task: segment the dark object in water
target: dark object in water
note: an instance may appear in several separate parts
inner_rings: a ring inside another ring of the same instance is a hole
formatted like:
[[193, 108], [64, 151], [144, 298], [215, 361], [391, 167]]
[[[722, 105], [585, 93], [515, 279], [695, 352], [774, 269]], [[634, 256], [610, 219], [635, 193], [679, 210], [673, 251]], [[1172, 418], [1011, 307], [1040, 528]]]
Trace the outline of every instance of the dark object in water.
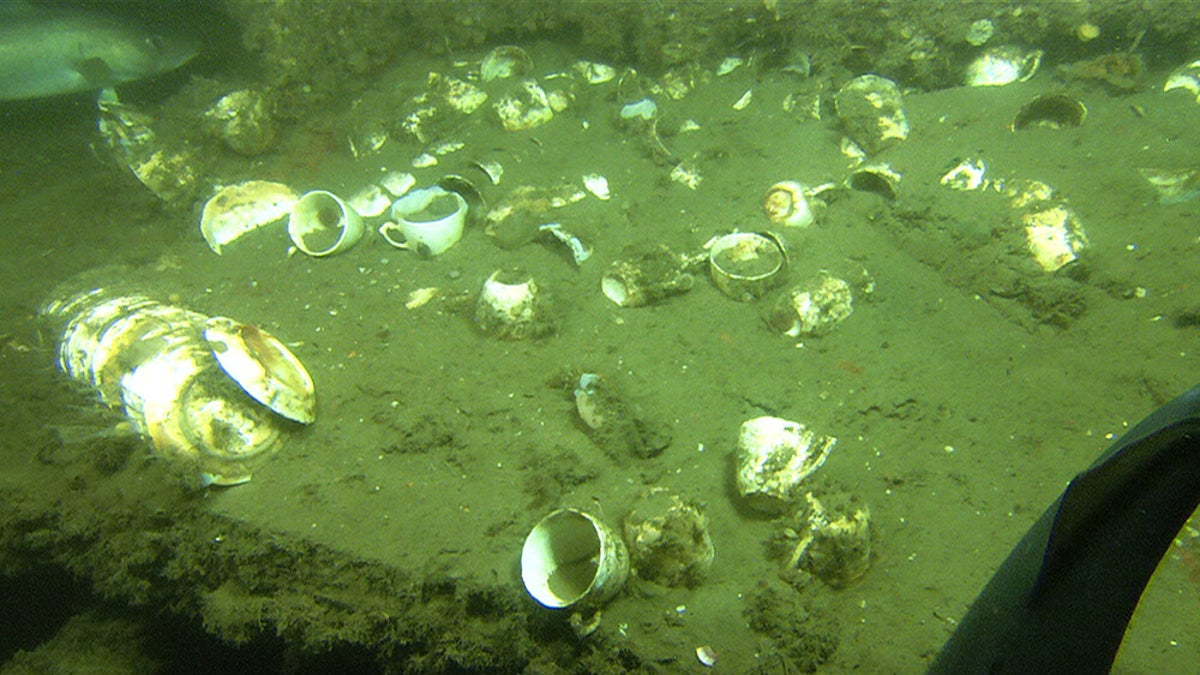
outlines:
[[1021, 540], [987, 584], [933, 664], [930, 673], [1106, 673], [1110, 669], [1131, 615], [1160, 559], [1200, 501], [1200, 386], [1196, 386], [1152, 413], [1108, 449], [1092, 466], [1076, 476]]
[[1114, 93], [1128, 93], [1136, 91], [1141, 88], [1145, 68], [1143, 60], [1139, 55], [1128, 52], [1107, 53], [1089, 60], [1078, 61], [1058, 67], [1057, 74], [1064, 80], [1103, 84]]
[[1195, 306], [1179, 311], [1174, 317], [1171, 324], [1176, 328], [1193, 328], [1200, 327], [1200, 306]]
[[30, 99], [105, 88], [174, 70], [196, 55], [196, 44], [181, 36], [155, 34], [127, 20], [100, 13], [81, 10], [42, 8], [24, 2], [0, 1], [0, 100]]

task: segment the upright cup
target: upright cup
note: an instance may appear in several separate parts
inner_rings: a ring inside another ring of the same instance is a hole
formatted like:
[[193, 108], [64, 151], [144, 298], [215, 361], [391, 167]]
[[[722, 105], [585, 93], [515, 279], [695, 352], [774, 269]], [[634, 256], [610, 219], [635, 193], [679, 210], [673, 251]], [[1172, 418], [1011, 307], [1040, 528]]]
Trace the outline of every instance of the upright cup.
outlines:
[[786, 275], [788, 260], [786, 249], [781, 240], [772, 233], [736, 232], [716, 238], [709, 250], [709, 268], [714, 285], [727, 296], [739, 301], [752, 301], [760, 298], [783, 281]]
[[469, 206], [465, 199], [456, 192], [446, 190], [438, 186], [411, 191], [395, 201], [391, 208], [392, 222], [383, 223], [378, 232], [394, 247], [414, 251], [423, 257], [437, 256], [449, 249], [461, 239]]
[[325, 190], [315, 190], [303, 194], [292, 208], [287, 227], [290, 238], [297, 249], [311, 256], [322, 257], [349, 249], [362, 237], [364, 227], [360, 215], [340, 198]]

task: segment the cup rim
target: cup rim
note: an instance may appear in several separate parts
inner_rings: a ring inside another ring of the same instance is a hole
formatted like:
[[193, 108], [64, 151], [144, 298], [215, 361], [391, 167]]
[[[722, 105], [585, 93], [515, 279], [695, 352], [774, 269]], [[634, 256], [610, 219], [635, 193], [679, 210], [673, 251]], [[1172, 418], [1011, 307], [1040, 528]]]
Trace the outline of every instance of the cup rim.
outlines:
[[[434, 185], [429, 187], [411, 191], [395, 200], [390, 209], [390, 214], [395, 221], [407, 224], [414, 227], [430, 227], [443, 225], [461, 218], [465, 223], [465, 217], [468, 204], [463, 196], [454, 191], [445, 189], [438, 185]], [[411, 220], [406, 216], [419, 212], [425, 208], [434, 200], [444, 196], [449, 196], [454, 199], [457, 207], [454, 211], [440, 218], [433, 220]], [[410, 202], [416, 207], [406, 212], [396, 208], [403, 204], [407, 206]]]
[[[715, 240], [709, 250], [709, 261], [713, 271], [729, 280], [738, 281], [761, 281], [770, 279], [779, 274], [786, 268], [788, 261], [786, 249], [778, 238], [771, 233], [751, 232], [733, 232], [719, 237]], [[769, 270], [759, 274], [740, 274], [723, 266], [716, 256], [739, 242], [747, 239], [754, 239], [769, 243], [779, 254], [779, 261]]]

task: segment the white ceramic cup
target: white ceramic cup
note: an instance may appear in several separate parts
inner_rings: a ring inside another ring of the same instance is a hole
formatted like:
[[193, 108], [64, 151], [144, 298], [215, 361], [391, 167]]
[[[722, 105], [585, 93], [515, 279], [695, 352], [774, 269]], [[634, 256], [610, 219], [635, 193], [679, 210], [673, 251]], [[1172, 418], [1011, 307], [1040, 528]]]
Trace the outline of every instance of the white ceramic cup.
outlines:
[[521, 558], [521, 574], [526, 591], [539, 603], [551, 609], [559, 609], [585, 603], [597, 608], [618, 593], [629, 576], [629, 555], [624, 543], [612, 529], [591, 515], [574, 509], [559, 509], [544, 517], [528, 535], [523, 546]]
[[383, 224], [379, 229], [380, 234], [394, 247], [407, 250], [412, 250], [425, 257], [437, 256], [446, 251], [461, 239], [466, 220], [468, 204], [460, 194], [436, 186], [412, 191], [396, 200], [391, 207], [392, 221]]
[[361, 238], [364, 228], [360, 215], [338, 196], [323, 190], [316, 190], [305, 193], [295, 203], [290, 214], [287, 227], [290, 238], [297, 249], [311, 256], [320, 257], [347, 250]]

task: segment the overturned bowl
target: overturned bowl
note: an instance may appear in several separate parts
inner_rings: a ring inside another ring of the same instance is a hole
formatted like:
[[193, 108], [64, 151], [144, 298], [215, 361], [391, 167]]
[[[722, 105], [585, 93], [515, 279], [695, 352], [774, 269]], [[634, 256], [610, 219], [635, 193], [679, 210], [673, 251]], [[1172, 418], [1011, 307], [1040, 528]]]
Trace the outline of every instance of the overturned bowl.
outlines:
[[550, 318], [545, 297], [532, 277], [519, 269], [502, 269], [494, 272], [485, 282], [476, 305], [476, 322], [484, 333], [503, 340], [518, 340], [543, 336], [554, 331], [554, 326]]

